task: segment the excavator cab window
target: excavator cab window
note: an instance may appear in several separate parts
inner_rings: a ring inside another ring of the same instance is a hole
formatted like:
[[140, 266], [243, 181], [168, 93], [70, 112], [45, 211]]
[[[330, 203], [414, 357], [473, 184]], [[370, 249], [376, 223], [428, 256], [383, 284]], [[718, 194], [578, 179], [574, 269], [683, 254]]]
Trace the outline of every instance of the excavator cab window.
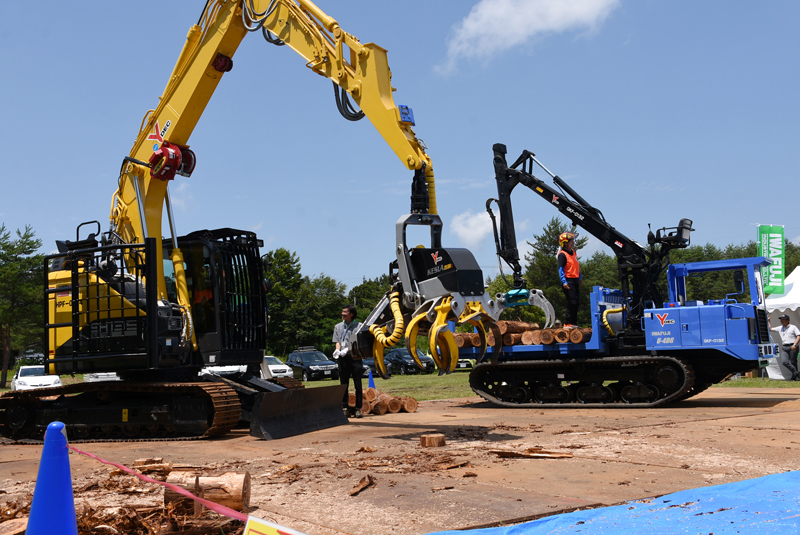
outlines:
[[163, 262], [165, 283], [167, 290], [167, 297], [170, 302], [174, 303], [178, 302], [177, 291], [175, 277], [174, 267], [172, 262], [169, 258], [168, 254], [165, 250]]
[[[212, 332], [217, 332], [216, 309], [216, 302], [213, 261], [210, 249], [205, 245], [198, 243], [193, 243], [188, 246], [181, 246], [184, 253], [187, 285], [192, 307], [192, 317], [194, 328], [200, 342], [203, 336]], [[165, 267], [165, 277], [168, 272]]]

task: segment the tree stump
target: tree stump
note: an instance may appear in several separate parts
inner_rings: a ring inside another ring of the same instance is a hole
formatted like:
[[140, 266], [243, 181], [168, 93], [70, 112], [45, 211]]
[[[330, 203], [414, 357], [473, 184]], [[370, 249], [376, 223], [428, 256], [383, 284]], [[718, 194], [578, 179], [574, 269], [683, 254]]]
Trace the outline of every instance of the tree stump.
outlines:
[[571, 342], [576, 343], [584, 343], [590, 341], [592, 334], [592, 328], [576, 328], [569, 331], [569, 337]]
[[542, 344], [546, 345], [550, 345], [555, 342], [555, 338], [553, 329], [546, 329], [541, 331], [540, 338]]
[[444, 434], [426, 434], [420, 436], [420, 442], [422, 447], [442, 447], [446, 445], [445, 436]]

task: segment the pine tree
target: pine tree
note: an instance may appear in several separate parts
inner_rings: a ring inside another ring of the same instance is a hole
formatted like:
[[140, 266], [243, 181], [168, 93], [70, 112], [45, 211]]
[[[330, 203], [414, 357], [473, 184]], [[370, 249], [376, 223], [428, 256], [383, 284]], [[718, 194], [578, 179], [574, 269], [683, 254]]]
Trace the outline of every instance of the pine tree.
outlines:
[[43, 325], [42, 302], [43, 289], [42, 284], [44, 255], [35, 254], [42, 245], [41, 240], [35, 238], [35, 233], [30, 226], [26, 226], [24, 232], [16, 231], [17, 239], [12, 239], [4, 224], [0, 226], [0, 344], [3, 354], [2, 372], [0, 376], [0, 387], [5, 387], [12, 349], [24, 350], [31, 349], [41, 350]]

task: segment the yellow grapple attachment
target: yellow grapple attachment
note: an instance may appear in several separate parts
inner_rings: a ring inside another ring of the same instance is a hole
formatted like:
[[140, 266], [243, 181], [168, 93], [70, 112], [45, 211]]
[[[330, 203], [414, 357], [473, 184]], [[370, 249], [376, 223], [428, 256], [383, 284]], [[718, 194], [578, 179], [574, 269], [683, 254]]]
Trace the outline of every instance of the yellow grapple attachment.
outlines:
[[399, 300], [399, 292], [391, 292], [390, 299], [390, 306], [395, 323], [393, 331], [390, 336], [386, 336], [387, 328], [374, 325], [369, 326], [370, 333], [374, 336], [372, 351], [373, 357], [377, 371], [381, 378], [388, 379], [389, 375], [384, 362], [384, 348], [396, 344], [400, 339], [405, 329], [404, 321], [400, 307]]

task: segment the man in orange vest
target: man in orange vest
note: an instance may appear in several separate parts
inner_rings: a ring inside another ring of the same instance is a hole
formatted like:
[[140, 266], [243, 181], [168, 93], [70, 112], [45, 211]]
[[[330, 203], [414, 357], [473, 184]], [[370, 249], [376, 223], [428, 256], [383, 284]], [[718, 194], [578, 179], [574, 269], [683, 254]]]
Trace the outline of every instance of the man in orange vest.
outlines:
[[573, 327], [577, 326], [577, 315], [579, 300], [579, 292], [582, 281], [579, 264], [574, 246], [574, 241], [577, 234], [570, 232], [564, 232], [559, 235], [559, 244], [561, 248], [558, 253], [559, 276], [562, 284], [562, 288], [567, 301], [564, 327]]

